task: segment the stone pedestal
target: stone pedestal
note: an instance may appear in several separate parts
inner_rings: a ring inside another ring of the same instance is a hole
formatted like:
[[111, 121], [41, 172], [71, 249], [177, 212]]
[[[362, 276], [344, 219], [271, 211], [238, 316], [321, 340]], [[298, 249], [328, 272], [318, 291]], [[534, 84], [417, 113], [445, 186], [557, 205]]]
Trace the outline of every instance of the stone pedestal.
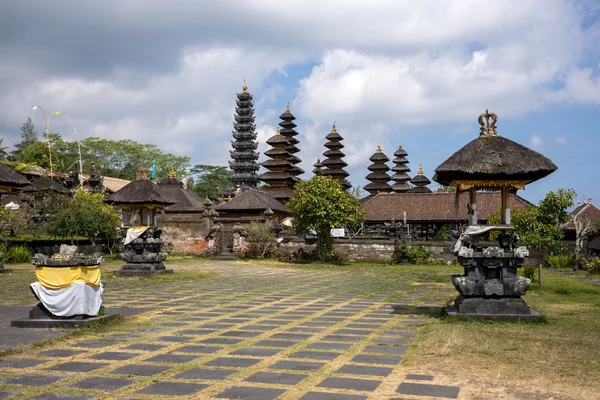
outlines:
[[461, 315], [473, 318], [503, 320], [528, 319], [536, 319], [543, 318], [540, 314], [532, 310], [528, 304], [520, 297], [526, 293], [531, 283], [529, 279], [518, 276], [518, 269], [522, 267], [529, 252], [524, 247], [503, 249], [499, 247], [490, 247], [482, 249], [475, 249], [462, 247], [458, 253], [458, 261], [464, 268], [464, 275], [452, 275], [452, 281], [455, 287], [460, 294], [455, 301], [454, 306], [446, 309], [450, 316]]
[[124, 240], [128, 244], [124, 244], [120, 257], [127, 262], [120, 270], [113, 272], [117, 276], [148, 276], [156, 274], [172, 273], [173, 269], [166, 269], [164, 262], [169, 254], [161, 251], [165, 243], [162, 239], [162, 230], [158, 228], [148, 228], [138, 237], [128, 242]]

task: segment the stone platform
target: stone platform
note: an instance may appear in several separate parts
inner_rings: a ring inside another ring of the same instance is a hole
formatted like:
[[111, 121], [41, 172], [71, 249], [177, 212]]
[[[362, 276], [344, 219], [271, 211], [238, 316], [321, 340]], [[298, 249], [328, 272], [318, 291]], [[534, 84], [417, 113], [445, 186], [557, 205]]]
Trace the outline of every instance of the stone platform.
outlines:
[[114, 271], [114, 275], [122, 277], [133, 276], [150, 276], [156, 274], [160, 274], [173, 273], [173, 269], [166, 269], [165, 265], [161, 262], [157, 263], [127, 263], [122, 266], [121, 270]]
[[451, 306], [443, 308], [448, 317], [456, 317], [460, 316], [472, 319], [484, 320], [501, 321], [542, 321], [546, 318], [541, 314], [533, 310], [531, 310], [529, 314], [512, 314], [508, 313], [504, 314], [496, 314], [474, 313], [458, 313], [455, 307]]
[[81, 319], [55, 319], [49, 318], [29, 319], [15, 320], [11, 321], [11, 326], [18, 328], [36, 328], [40, 329], [55, 328], [65, 328], [69, 329], [80, 328], [96, 323], [104, 323], [116, 318], [120, 314], [108, 314], [100, 316]]

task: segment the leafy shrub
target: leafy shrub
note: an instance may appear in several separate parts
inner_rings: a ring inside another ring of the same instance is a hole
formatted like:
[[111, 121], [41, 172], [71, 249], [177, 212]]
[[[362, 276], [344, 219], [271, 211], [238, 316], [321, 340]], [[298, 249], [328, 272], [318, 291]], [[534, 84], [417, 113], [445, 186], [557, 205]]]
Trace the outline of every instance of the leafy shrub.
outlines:
[[586, 263], [585, 268], [590, 274], [600, 274], [600, 257], [595, 257], [593, 258], [592, 258]]
[[7, 263], [27, 263], [31, 262], [31, 253], [25, 247], [21, 246], [15, 246], [9, 248], [5, 256], [3, 261]]
[[434, 241], [447, 241], [449, 237], [449, 233], [448, 226], [446, 225], [442, 225], [438, 231], [435, 234], [433, 238]]
[[547, 260], [547, 264], [552, 268], [564, 269], [573, 268], [573, 259], [571, 256], [567, 255], [551, 255], [553, 256], [549, 256]]
[[528, 265], [530, 266], [525, 266], [520, 270], [520, 274], [524, 277], [529, 279], [534, 282], [537, 271], [537, 267], [533, 265]]
[[408, 262], [414, 264], [427, 264], [432, 253], [431, 250], [427, 249], [422, 245], [415, 248], [406, 244], [401, 241], [398, 241], [395, 246], [394, 253], [392, 257], [392, 264], [400, 264]]
[[276, 237], [272, 232], [273, 223], [269, 221], [262, 223], [256, 221], [252, 221], [249, 225], [246, 226], [247, 234], [246, 241], [248, 245], [245, 255], [250, 258], [267, 258], [274, 255], [276, 248]]

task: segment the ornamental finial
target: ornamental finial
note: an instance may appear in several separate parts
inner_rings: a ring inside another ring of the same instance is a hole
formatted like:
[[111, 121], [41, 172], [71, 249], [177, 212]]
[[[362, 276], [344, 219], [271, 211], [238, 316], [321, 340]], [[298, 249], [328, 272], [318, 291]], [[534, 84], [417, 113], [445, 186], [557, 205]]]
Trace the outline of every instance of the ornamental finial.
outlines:
[[245, 78], [244, 80], [244, 85], [243, 83], [242, 93], [248, 93], [248, 89]]
[[175, 178], [176, 176], [175, 172], [172, 168], [169, 173], [169, 178]]
[[337, 131], [336, 126], [334, 121], [332, 128], [332, 133], [337, 133]]
[[[486, 113], [479, 115], [478, 121], [481, 126], [480, 132], [480, 136], [497, 136], [496, 127], [495, 125], [497, 121], [497, 115], [491, 111], [491, 113], [486, 109]], [[485, 118], [485, 124], [484, 120]]]
[[381, 145], [378, 145], [377, 148], [377, 152], [380, 153], [382, 152], [382, 148]]
[[419, 167], [418, 171], [418, 175], [421, 176], [425, 175], [424, 174], [422, 164]]
[[288, 102], [285, 109], [285, 113], [291, 113], [290, 107], [289, 106], [289, 102]]
[[276, 135], [280, 135], [281, 133], [279, 129], [276, 131]]

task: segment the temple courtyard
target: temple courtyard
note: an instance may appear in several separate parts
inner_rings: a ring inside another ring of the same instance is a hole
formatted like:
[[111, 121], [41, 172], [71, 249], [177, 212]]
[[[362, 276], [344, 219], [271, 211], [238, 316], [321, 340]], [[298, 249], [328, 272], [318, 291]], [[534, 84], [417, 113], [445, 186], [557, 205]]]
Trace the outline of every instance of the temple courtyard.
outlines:
[[[401, 266], [354, 264], [335, 266], [320, 264], [299, 265], [270, 262], [215, 261], [179, 258], [168, 264], [176, 273], [148, 278], [116, 278], [111, 273], [121, 265], [114, 261], [102, 267], [106, 286], [103, 299], [108, 311], [120, 311], [126, 316], [105, 325], [93, 326], [71, 332], [8, 327], [11, 319], [24, 318], [35, 301], [27, 286], [36, 279], [32, 265], [10, 266], [14, 272], [0, 275], [0, 399], [92, 399], [99, 398], [160, 399], [172, 396], [187, 396], [191, 398], [341, 400], [378, 399], [600, 399], [600, 284], [546, 270], [542, 289], [533, 284], [525, 299], [547, 318], [544, 322], [481, 322], [441, 319], [434, 314], [456, 294], [449, 275], [460, 273], [460, 266]], [[389, 304], [403, 305], [395, 314]]]

